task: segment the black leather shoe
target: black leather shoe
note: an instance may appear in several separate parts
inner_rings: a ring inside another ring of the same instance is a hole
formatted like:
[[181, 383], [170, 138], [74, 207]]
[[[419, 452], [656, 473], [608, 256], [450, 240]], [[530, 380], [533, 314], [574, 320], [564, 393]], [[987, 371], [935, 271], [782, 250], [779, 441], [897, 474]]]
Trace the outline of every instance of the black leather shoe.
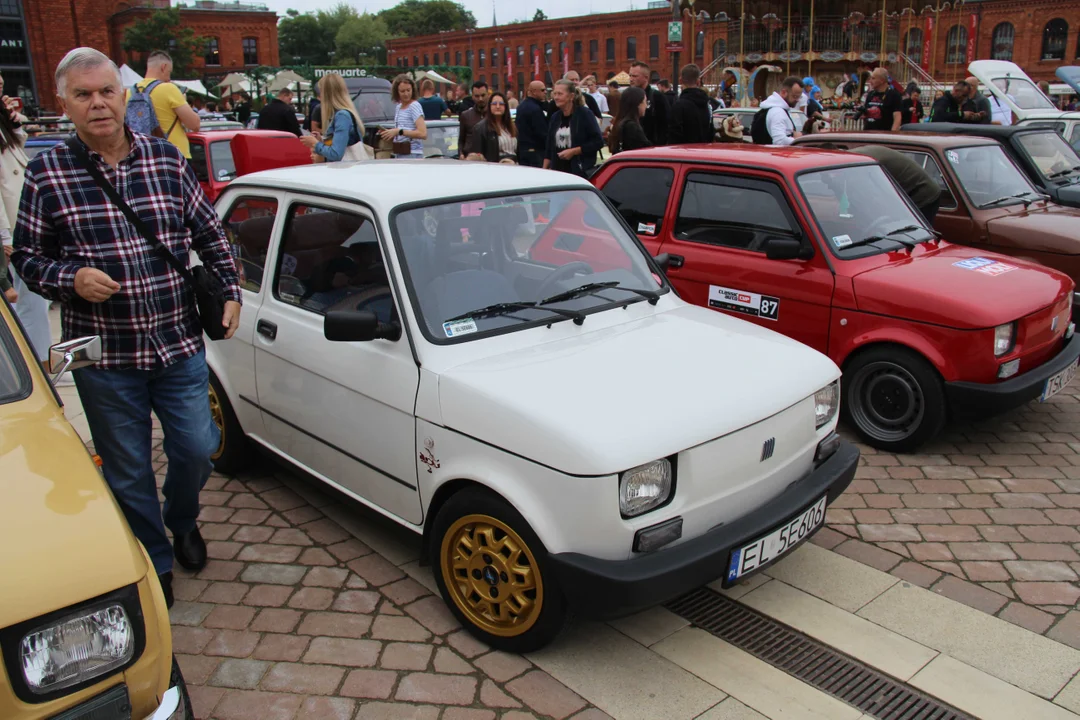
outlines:
[[158, 576], [162, 588], [166, 603], [167, 608], [171, 608], [174, 603], [174, 597], [172, 585], [173, 573], [169, 571]]
[[205, 543], [197, 527], [190, 532], [174, 536], [174, 555], [181, 566], [190, 571], [199, 571], [205, 567], [207, 560], [207, 552]]

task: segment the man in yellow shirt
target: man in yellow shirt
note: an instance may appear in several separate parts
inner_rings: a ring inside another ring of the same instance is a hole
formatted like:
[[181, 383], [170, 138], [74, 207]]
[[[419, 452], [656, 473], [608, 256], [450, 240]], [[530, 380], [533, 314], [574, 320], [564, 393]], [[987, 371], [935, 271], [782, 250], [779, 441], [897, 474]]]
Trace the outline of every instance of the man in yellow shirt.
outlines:
[[[173, 66], [172, 58], [164, 51], [155, 51], [148, 57], [146, 77], [135, 85], [141, 91], [156, 80], [161, 82], [150, 91], [150, 97], [161, 131], [171, 143], [178, 147], [185, 157], [190, 158], [190, 147], [186, 132], [197, 132], [200, 127], [200, 118], [187, 102], [180, 88], [170, 82]], [[130, 89], [127, 93], [127, 99], [130, 100]]]

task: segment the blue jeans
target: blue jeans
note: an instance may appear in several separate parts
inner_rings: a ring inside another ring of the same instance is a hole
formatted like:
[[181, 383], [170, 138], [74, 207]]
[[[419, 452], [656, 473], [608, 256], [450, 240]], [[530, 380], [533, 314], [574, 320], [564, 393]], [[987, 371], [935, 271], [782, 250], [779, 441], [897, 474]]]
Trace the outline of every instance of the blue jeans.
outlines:
[[[87, 418], [96, 452], [102, 457], [104, 475], [133, 532], [148, 551], [158, 575], [170, 571], [173, 566], [172, 548], [165, 530], [167, 526], [175, 536], [195, 530], [199, 509], [199, 494], [213, 469], [211, 457], [220, 444], [220, 434], [211, 417], [208, 396], [208, 371], [203, 350], [196, 355], [153, 370], [106, 370], [90, 367], [74, 371], [74, 378]], [[164, 434], [163, 448], [169, 461], [163, 489], [164, 513], [159, 505], [154, 469], [151, 410], [158, 415]]]

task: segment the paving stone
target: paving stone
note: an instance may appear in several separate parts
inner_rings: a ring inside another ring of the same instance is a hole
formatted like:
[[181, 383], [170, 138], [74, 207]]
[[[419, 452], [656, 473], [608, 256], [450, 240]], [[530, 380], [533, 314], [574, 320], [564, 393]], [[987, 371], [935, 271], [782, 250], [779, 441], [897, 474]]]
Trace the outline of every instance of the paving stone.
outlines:
[[958, 563], [952, 562], [926, 561], [924, 564], [931, 568], [950, 575], [961, 578], [966, 578]]
[[304, 578], [303, 583], [305, 586], [309, 586], [331, 588], [338, 588], [343, 586], [349, 574], [348, 569], [339, 568], [315, 567], [310, 570]]
[[409, 705], [397, 703], [372, 702], [374, 703], [362, 703], [355, 720], [436, 720], [439, 715], [441, 708], [437, 706], [425, 705]]
[[1056, 506], [1045, 494], [1039, 493], [1000, 493], [993, 496], [996, 502], [1003, 508], [1052, 508]]
[[199, 517], [198, 518], [200, 522], [209, 523], [223, 523], [229, 520], [236, 513], [233, 509], [224, 507], [208, 506], [203, 505], [200, 509]]
[[338, 560], [332, 556], [324, 549], [316, 547], [305, 549], [301, 554], [297, 561], [299, 564], [311, 566], [337, 566]]
[[522, 704], [504, 692], [490, 679], [483, 679], [480, 690], [480, 702], [486, 706], [500, 708], [520, 708]]
[[245, 509], [234, 512], [229, 518], [230, 522], [243, 525], [259, 525], [267, 521], [271, 514], [269, 510]]
[[470, 659], [475, 657], [490, 650], [488, 646], [464, 630], [448, 635], [447, 640], [448, 644], [464, 657]]
[[195, 601], [204, 590], [210, 585], [209, 581], [186, 577], [178, 576], [174, 576], [173, 583], [173, 587], [174, 597], [176, 601], [184, 601], [188, 602]]
[[196, 575], [200, 580], [223, 581], [234, 581], [245, 567], [244, 563], [226, 560], [210, 560], [205, 568]]
[[381, 615], [376, 617], [372, 629], [372, 637], [378, 639], [411, 642], [423, 642], [428, 640], [430, 633], [412, 618]]
[[461, 628], [461, 624], [452, 614], [441, 597], [430, 595], [424, 598], [404, 607], [404, 611], [433, 633], [437, 635], [443, 635], [454, 630]]
[[301, 548], [289, 545], [253, 544], [243, 548], [238, 557], [240, 561], [250, 562], [273, 563], [286, 564], [295, 561], [301, 553]]
[[278, 511], [285, 511], [297, 508], [307, 504], [305, 500], [287, 488], [282, 487], [262, 492], [259, 496], [266, 504]]
[[586, 703], [577, 695], [543, 671], [533, 670], [506, 685], [507, 691], [520, 700], [537, 713], [552, 716], [557, 720], [561, 720], [583, 708]]
[[350, 720], [355, 712], [356, 702], [345, 698], [333, 697], [307, 697], [304, 702], [294, 720]]
[[995, 613], [1007, 602], [1007, 598], [977, 585], [951, 576], [945, 576], [930, 589], [936, 593], [991, 614]]
[[891, 574], [920, 587], [928, 588], [942, 576], [942, 573], [938, 571], [916, 562], [905, 562], [890, 570]]
[[295, 610], [276, 608], [261, 609], [249, 627], [250, 630], [258, 632], [288, 633], [293, 631], [300, 619], [301, 613]]
[[956, 496], [959, 503], [963, 508], [980, 508], [985, 509], [998, 507], [997, 502], [990, 496], [979, 494], [968, 494], [966, 495], [960, 495]]
[[999, 509], [996, 508], [987, 510], [987, 514], [990, 516], [994, 523], [1004, 525], [1032, 525], [1051, 524], [1051, 522], [1043, 512], [1039, 510], [1029, 509]]
[[862, 495], [868, 507], [880, 509], [891, 509], [902, 508], [903, 504], [899, 495], [893, 494], [877, 493], [879, 494], [872, 494]]
[[1036, 581], [1055, 582], [1072, 581], [1077, 579], [1077, 575], [1065, 562], [1050, 561], [1016, 560], [1004, 562], [1005, 567], [1016, 580], [1027, 581]]
[[199, 626], [204, 620], [214, 609], [214, 605], [207, 603], [200, 603], [180, 601], [175, 601], [173, 606], [169, 611], [169, 615], [171, 624], [179, 626]]
[[1034, 542], [1080, 542], [1080, 533], [1075, 529], [1071, 527], [1061, 526], [1020, 526], [1018, 529], [1023, 536], [1027, 539]]
[[217, 582], [210, 585], [203, 593], [201, 599], [203, 602], [220, 604], [238, 604], [248, 592], [249, 586], [243, 583], [221, 582]]
[[365, 614], [374, 612], [381, 598], [377, 592], [360, 590], [350, 590], [339, 593], [332, 606], [332, 610]]
[[214, 631], [198, 627], [176, 626], [172, 628], [173, 652], [178, 653], [196, 655], [200, 655], [215, 635]]
[[427, 673], [411, 673], [401, 679], [395, 697], [398, 701], [430, 703], [453, 705], [469, 705], [473, 703], [476, 693], [477, 680], [473, 677]]
[[1002, 582], [981, 582], [980, 584], [987, 589], [1002, 595], [1007, 598], [1016, 600], [1017, 596], [1009, 584]]
[[209, 718], [215, 707], [228, 690], [220, 688], [188, 684], [188, 690], [194, 716], [197, 718]]
[[968, 543], [962, 542], [951, 542], [949, 548], [958, 560], [1010, 560], [1016, 558], [1015, 554], [1008, 545], [1001, 543], [975, 542]]
[[371, 553], [348, 562], [348, 567], [354, 572], [372, 585], [377, 587], [388, 584], [405, 577], [403, 571], [379, 555]]
[[347, 697], [351, 697], [375, 699], [388, 699], [397, 681], [398, 677], [396, 672], [381, 670], [358, 669], [350, 672], [341, 687], [340, 694]]
[[973, 542], [979, 540], [978, 532], [972, 526], [946, 525], [920, 525], [918, 528], [924, 540], [935, 542]]
[[248, 526], [240, 527], [235, 534], [234, 539], [241, 542], [250, 543], [264, 543], [274, 534], [274, 529], [267, 527], [252, 526]]
[[[965, 494], [969, 490], [963, 479], [972, 479], [976, 477], [973, 470], [967, 467], [939, 466], [931, 468], [923, 468], [924, 473], [928, 479], [922, 480], [914, 480], [913, 484], [917, 492], [928, 494]], [[949, 475], [958, 476], [951, 478], [934, 478], [935, 475], [942, 476]]]
[[524, 673], [532, 667], [532, 663], [520, 656], [506, 653], [499, 651], [494, 651], [473, 660], [474, 665], [498, 683], [504, 683]]
[[221, 661], [219, 658], [175, 653], [175, 657], [180, 667], [186, 682], [193, 685], [201, 685], [206, 683]]
[[242, 543], [230, 541], [211, 541], [206, 542], [206, 546], [207, 558], [212, 559], [231, 560], [245, 547]]
[[244, 493], [238, 493], [232, 496], [227, 503], [228, 507], [237, 508], [266, 509], [268, 505], [252, 493]]
[[345, 673], [345, 669], [320, 665], [312, 665], [293, 663], [277, 663], [267, 672], [261, 683], [262, 689], [302, 694], [325, 695], [333, 694]]
[[1080, 613], [1073, 609], [1063, 616], [1051, 630], [1047, 633], [1047, 637], [1059, 641], [1072, 647], [1080, 649]]
[[952, 495], [936, 494], [902, 494], [902, 500], [906, 508], [959, 508], [960, 504], [956, 497]]
[[293, 591], [292, 587], [281, 585], [254, 585], [242, 601], [246, 605], [261, 607], [280, 607], [284, 605]]
[[922, 538], [915, 526], [898, 524], [882, 525], [861, 524], [857, 526], [860, 534], [864, 540], [872, 542], [888, 541], [907, 542], [919, 542]]
[[431, 594], [429, 590], [411, 578], [407, 577], [403, 579], [380, 588], [381, 592], [392, 601], [399, 605], [404, 605], [424, 596]]
[[495, 711], [484, 709], [467, 708], [457, 707], [448, 707], [442, 715], [442, 720], [495, 720], [496, 715]]
[[962, 510], [950, 510], [948, 513], [954, 523], [965, 525], [979, 525], [991, 523], [990, 517], [982, 510], [978, 509], [964, 509]]
[[255, 609], [248, 607], [222, 605], [214, 608], [204, 620], [202, 627], [223, 629], [242, 630], [248, 626], [255, 615]]
[[892, 524], [895, 522], [888, 510], [878, 509], [860, 509], [852, 510], [852, 514], [856, 522], [862, 524]]
[[216, 686], [240, 689], [255, 689], [271, 663], [257, 660], [228, 658], [222, 661], [211, 679], [210, 683]]
[[325, 612], [311, 612], [305, 616], [297, 631], [300, 634], [324, 636], [360, 638], [364, 636], [371, 627], [372, 621], [371, 616], [355, 614], [324, 611]]
[[294, 717], [302, 702], [302, 697], [295, 695], [246, 690], [228, 690], [214, 708], [214, 718], [222, 720], [290, 720]]
[[436, 672], [450, 674], [471, 674], [475, 669], [448, 647], [439, 647], [436, 652], [434, 662], [434, 668]]
[[370, 640], [327, 637], [316, 637], [312, 641], [303, 659], [305, 663], [328, 664], [352, 667], [374, 667], [382, 649], [382, 644], [376, 641]]
[[1071, 606], [1075, 604], [1080, 595], [1080, 590], [1071, 583], [1061, 582], [1015, 582], [1012, 587], [1022, 601], [1032, 605], [1060, 605]]
[[1007, 621], [1025, 628], [1039, 634], [1044, 633], [1055, 620], [1054, 616], [1018, 602], [1012, 602], [999, 614], [1000, 618]]
[[254, 652], [254, 658], [263, 660], [293, 662], [300, 659], [309, 643], [310, 638], [280, 634], [264, 634], [259, 642]]
[[285, 585], [297, 585], [308, 569], [300, 565], [268, 564], [258, 563], [248, 565], [241, 575], [242, 580], [246, 582]]
[[920, 561], [950, 561], [954, 559], [953, 555], [948, 546], [943, 543], [929, 542], [923, 543], [912, 543], [907, 546], [913, 559]]
[[897, 523], [911, 524], [915, 525], [930, 524], [950, 524], [952, 520], [948, 511], [940, 509], [922, 509], [900, 508], [892, 511], [892, 515]]
[[309, 505], [300, 507], [282, 512], [282, 516], [291, 523], [295, 525], [302, 525], [309, 522], [323, 517], [323, 513]]
[[1001, 484], [1011, 492], [1022, 493], [1057, 493], [1062, 492], [1061, 488], [1051, 480], [1046, 479], [1026, 478], [1009, 478], [1001, 481]]
[[427, 669], [434, 647], [433, 645], [418, 643], [411, 643], [394, 642], [386, 644], [379, 662], [379, 666], [385, 669], [418, 671]]
[[350, 537], [349, 533], [334, 521], [328, 518], [322, 518], [301, 525], [301, 529], [317, 543], [325, 545], [329, 545], [343, 541]]
[[[965, 481], [969, 489], [970, 493], [993, 493], [1005, 491], [1005, 487], [1003, 481], [995, 479], [974, 479]], [[980, 468], [984, 472], [989, 468]], [[979, 474], [979, 469], [975, 471]]]
[[810, 537], [809, 542], [827, 549], [831, 549], [848, 539], [846, 536], [828, 527], [822, 527]]
[[314, 544], [311, 538], [301, 530], [294, 528], [282, 528], [275, 531], [268, 543], [275, 544], [305, 546], [311, 546]]
[[306, 587], [297, 591], [288, 601], [288, 606], [292, 608], [310, 610], [324, 610], [330, 607], [333, 602], [335, 596], [333, 591], [326, 588], [310, 587]]
[[[570, 720], [614, 720], [610, 716], [595, 708], [589, 708], [573, 716]], [[751, 717], [748, 717], [743, 720], [757, 720]], [[728, 720], [738, 720], [738, 718], [731, 718]]]
[[341, 542], [333, 544], [327, 547], [328, 552], [338, 559], [341, 562], [347, 562], [359, 557], [368, 555], [372, 553], [371, 549], [365, 544], [354, 538], [350, 538]]
[[985, 526], [978, 526], [977, 530], [984, 540], [991, 542], [1022, 542], [1024, 538], [1015, 527], [1002, 525], [987, 525]]
[[218, 630], [203, 651], [205, 655], [243, 658], [251, 655], [260, 639], [259, 633], [236, 630]]
[[960, 563], [962, 569], [963, 569], [969, 580], [980, 582], [993, 582], [997, 581], [1002, 582], [1012, 579], [1001, 562], [987, 561], [965, 561]]
[[1080, 510], [1072, 509], [1063, 509], [1054, 508], [1045, 510], [1045, 514], [1054, 524], [1069, 525], [1080, 525]]

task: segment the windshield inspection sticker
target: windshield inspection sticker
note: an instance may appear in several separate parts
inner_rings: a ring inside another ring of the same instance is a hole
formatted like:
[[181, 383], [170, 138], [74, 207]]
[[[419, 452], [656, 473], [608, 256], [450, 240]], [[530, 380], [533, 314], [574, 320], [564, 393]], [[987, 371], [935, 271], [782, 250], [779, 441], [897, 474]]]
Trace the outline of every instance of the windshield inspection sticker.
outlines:
[[648, 223], [638, 222], [637, 233], [640, 234], [656, 235], [656, 223]]
[[952, 263], [954, 266], [966, 269], [974, 270], [996, 263], [993, 260], [981, 257], [974, 257]]
[[960, 160], [958, 153], [952, 150], [948, 150], [945, 154], [950, 163], [955, 164], [959, 164]]
[[850, 236], [845, 234], [832, 237], [832, 240], [836, 248], [840, 249], [851, 245], [852, 243]]
[[779, 298], [761, 295], [745, 291], [710, 285], [708, 306], [712, 308], [723, 309], [772, 321], [778, 321], [779, 311]]
[[444, 334], [449, 338], [477, 332], [477, 327], [473, 319], [469, 318], [467, 319], [458, 320], [443, 323]]

